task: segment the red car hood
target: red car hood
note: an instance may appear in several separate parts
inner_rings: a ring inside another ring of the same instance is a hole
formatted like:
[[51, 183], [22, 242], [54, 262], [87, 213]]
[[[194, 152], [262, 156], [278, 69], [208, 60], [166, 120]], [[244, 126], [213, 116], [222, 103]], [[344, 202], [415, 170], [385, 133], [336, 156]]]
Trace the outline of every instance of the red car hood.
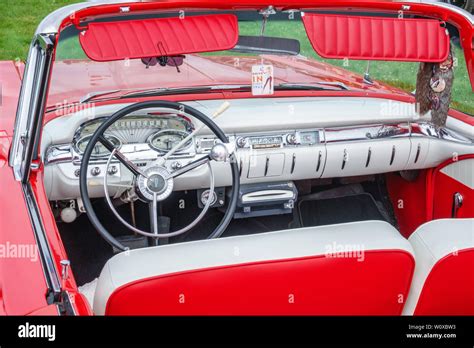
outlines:
[[[260, 61], [254, 57], [216, 56], [188, 55], [183, 66], [179, 67], [182, 72], [178, 74], [175, 67], [164, 67], [158, 66], [146, 68], [143, 63], [139, 60], [104, 62], [95, 62], [88, 60], [65, 60], [55, 62], [48, 102], [48, 107], [73, 103], [89, 93], [116, 90], [143, 89], [167, 87], [186, 87], [229, 84], [234, 85], [247, 85], [251, 83], [251, 67]], [[366, 91], [407, 95], [404, 91], [377, 82], [372, 85], [365, 84], [361, 76], [332, 65], [301, 57], [290, 57], [262, 56], [264, 63], [274, 65], [275, 85], [282, 83], [315, 83], [324, 81], [333, 82], [342, 82], [353, 91]]]

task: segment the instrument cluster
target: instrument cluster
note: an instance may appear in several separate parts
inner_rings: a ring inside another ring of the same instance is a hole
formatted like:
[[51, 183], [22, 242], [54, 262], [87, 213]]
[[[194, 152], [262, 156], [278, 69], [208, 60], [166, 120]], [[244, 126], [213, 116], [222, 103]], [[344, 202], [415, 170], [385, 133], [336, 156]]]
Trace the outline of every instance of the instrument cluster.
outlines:
[[[191, 121], [187, 118], [177, 114], [154, 113], [140, 116], [133, 115], [122, 118], [113, 124], [105, 131], [104, 136], [113, 143], [118, 150], [124, 147], [134, 150], [138, 148], [143, 148], [143, 144], [149, 145], [147, 147], [160, 153], [165, 153], [187, 136], [194, 130]], [[83, 154], [92, 136], [101, 124], [105, 121], [106, 117], [101, 117], [84, 123], [76, 130], [72, 143], [72, 147], [79, 155]], [[101, 144], [97, 143], [93, 149], [92, 157], [99, 158], [109, 155], [109, 151]], [[180, 153], [188, 152], [192, 144], [192, 139], [177, 152]]]

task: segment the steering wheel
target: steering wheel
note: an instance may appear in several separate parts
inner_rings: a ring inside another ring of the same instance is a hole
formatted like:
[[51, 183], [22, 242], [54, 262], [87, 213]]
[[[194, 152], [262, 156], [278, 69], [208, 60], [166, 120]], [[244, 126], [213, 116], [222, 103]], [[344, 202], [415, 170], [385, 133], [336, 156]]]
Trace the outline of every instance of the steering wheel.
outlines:
[[[79, 180], [81, 196], [86, 213], [91, 222], [98, 232], [109, 244], [118, 249], [124, 251], [128, 249], [113, 236], [100, 222], [93, 208], [88, 191], [88, 167], [92, 152], [98, 142], [102, 144], [110, 153], [104, 173], [104, 185], [105, 197], [109, 207], [121, 223], [134, 232], [152, 238], [165, 238], [179, 235], [188, 231], [199, 223], [209, 209], [212, 200], [210, 195], [201, 212], [195, 220], [185, 227], [173, 232], [160, 234], [158, 228], [158, 216], [157, 207], [158, 203], [168, 198], [172, 193], [175, 178], [203, 165], [208, 165], [210, 176], [210, 192], [214, 191], [214, 175], [210, 161], [228, 161], [231, 167], [232, 183], [230, 198], [226, 211], [220, 223], [208, 238], [219, 238], [232, 220], [237, 204], [240, 183], [239, 178], [239, 170], [235, 156], [227, 138], [224, 133], [211, 118], [191, 107], [181, 103], [166, 101], [148, 101], [130, 105], [116, 112], [100, 125], [90, 139], [82, 157]], [[118, 120], [134, 112], [150, 108], [159, 108], [173, 110], [180, 114], [189, 115], [199, 120], [203, 125], [194, 131], [163, 156], [159, 156], [144, 168], [139, 167], [116, 148], [112, 142], [104, 135], [105, 131]], [[108, 183], [109, 166], [113, 158], [117, 160], [127, 169], [131, 172], [134, 178], [132, 185], [125, 187], [134, 188], [140, 200], [148, 203], [150, 207], [150, 219], [152, 227], [152, 232], [143, 231], [128, 223], [116, 210], [109, 195], [108, 186], [123, 186]], [[177, 169], [171, 171], [166, 164], [169, 157], [188, 141], [204, 126], [208, 127], [221, 142], [214, 145], [208, 154]], [[219, 110], [214, 113], [213, 118], [218, 116], [227, 109], [228, 105], [223, 104]]]

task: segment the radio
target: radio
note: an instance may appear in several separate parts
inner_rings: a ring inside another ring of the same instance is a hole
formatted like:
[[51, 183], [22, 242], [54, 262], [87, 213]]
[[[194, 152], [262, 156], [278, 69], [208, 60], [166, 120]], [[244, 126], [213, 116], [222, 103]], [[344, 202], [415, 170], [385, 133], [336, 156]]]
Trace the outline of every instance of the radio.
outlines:
[[[323, 130], [318, 129], [316, 130], [307, 130], [295, 131], [284, 133], [253, 135], [239, 135], [235, 136], [231, 135], [228, 138], [231, 143], [235, 141], [236, 147], [242, 149], [269, 149], [296, 146], [310, 146], [319, 144], [323, 138]], [[207, 153], [219, 140], [215, 137], [210, 137], [202, 136], [196, 138], [196, 146], [199, 153]]]
[[238, 136], [236, 139], [236, 146], [239, 148], [263, 149], [270, 148], [280, 148], [288, 146], [299, 146], [297, 145], [310, 146], [320, 143], [320, 130], [313, 130], [311, 131], [298, 131], [282, 134], [251, 136]]

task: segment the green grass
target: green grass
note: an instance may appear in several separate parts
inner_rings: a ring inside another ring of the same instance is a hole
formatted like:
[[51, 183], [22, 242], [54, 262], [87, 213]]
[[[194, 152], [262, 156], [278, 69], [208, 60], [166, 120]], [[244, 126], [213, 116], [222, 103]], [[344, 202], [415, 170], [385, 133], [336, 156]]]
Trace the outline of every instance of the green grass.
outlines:
[[[6, 60], [25, 59], [32, 36], [41, 19], [56, 8], [80, 1], [62, 0], [0, 0], [0, 60]], [[306, 56], [335, 65], [360, 74], [365, 73], [367, 61], [358, 61], [328, 60], [320, 58], [313, 50], [301, 22], [297, 21], [282, 22], [278, 21], [269, 21], [266, 28], [266, 35], [295, 38], [301, 42], [301, 53]], [[409, 63], [374, 61], [371, 65], [370, 72], [373, 79], [378, 80], [407, 91], [413, 91], [415, 87], [418, 63]], [[452, 107], [474, 115], [474, 97], [468, 77], [463, 52], [456, 47], [456, 55], [458, 63], [455, 70]], [[56, 59], [85, 59], [86, 57], [79, 44], [77, 36], [61, 41], [58, 47]], [[241, 22], [239, 25], [240, 33], [244, 35], [259, 35], [261, 22]], [[228, 54], [228, 52], [222, 52], [217, 54]]]
[[60, 0], [0, 0], [0, 60], [14, 60], [18, 59], [25, 60], [29, 47], [36, 28], [43, 18], [56, 9], [74, 3], [82, 1]]

